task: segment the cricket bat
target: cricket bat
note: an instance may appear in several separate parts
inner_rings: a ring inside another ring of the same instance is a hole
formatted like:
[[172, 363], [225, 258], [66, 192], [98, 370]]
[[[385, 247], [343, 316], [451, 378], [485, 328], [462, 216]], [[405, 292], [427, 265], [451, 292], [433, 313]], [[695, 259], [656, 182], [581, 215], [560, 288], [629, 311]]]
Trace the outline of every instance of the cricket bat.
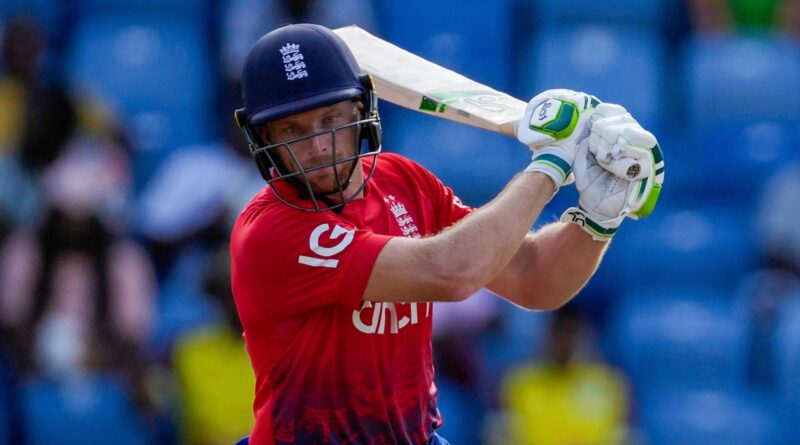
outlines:
[[[357, 26], [353, 25], [334, 30], [347, 44], [363, 71], [371, 75], [379, 98], [416, 111], [515, 137], [516, 127], [528, 103], [491, 88], [400, 48], [365, 31]], [[623, 159], [603, 166], [621, 178], [632, 178], [631, 172], [638, 172], [639, 163], [631, 159]]]
[[514, 137], [516, 124], [522, 116], [527, 103], [484, 85], [402, 49], [365, 31], [357, 26], [353, 25], [334, 30], [347, 44], [355, 56], [362, 70], [371, 75], [379, 98], [407, 108], [465, 124], [505, 134]]

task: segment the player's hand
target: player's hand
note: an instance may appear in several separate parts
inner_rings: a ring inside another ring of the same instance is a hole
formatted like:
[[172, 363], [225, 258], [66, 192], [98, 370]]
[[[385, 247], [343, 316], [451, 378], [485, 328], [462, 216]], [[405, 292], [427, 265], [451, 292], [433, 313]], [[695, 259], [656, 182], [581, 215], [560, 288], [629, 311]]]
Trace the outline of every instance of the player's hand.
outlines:
[[561, 185], [571, 183], [573, 178], [571, 174], [572, 168], [578, 148], [581, 144], [586, 144], [590, 133], [589, 122], [594, 109], [600, 102], [596, 97], [583, 93], [565, 89], [552, 89], [539, 94], [530, 100], [516, 130], [517, 139], [533, 151], [532, 162], [526, 170], [539, 171], [546, 174], [553, 179], [557, 190]]
[[654, 135], [643, 128], [622, 106], [608, 103], [600, 103], [590, 118], [591, 134], [588, 141], [588, 151], [595, 156], [599, 166], [623, 179], [630, 181], [637, 187], [636, 193], [628, 198], [628, 204], [632, 218], [644, 217], [650, 214], [656, 204], [664, 178], [664, 160], [662, 151]]
[[[593, 131], [597, 130], [608, 136], [617, 134], [618, 138], [628, 142], [609, 144], [610, 162], [629, 166], [631, 175], [619, 175], [607, 170], [607, 165], [599, 161], [593, 152], [592, 143], [580, 148], [575, 161], [574, 168], [576, 186], [580, 194], [578, 207], [567, 209], [560, 220], [578, 224], [588, 232], [597, 240], [608, 240], [613, 236], [626, 216], [636, 219], [649, 215], [652, 211], [658, 199], [664, 179], [664, 163], [660, 148], [651, 133], [647, 132], [648, 138], [636, 131], [630, 130], [628, 125], [605, 125], [613, 120], [602, 121], [608, 117], [602, 117], [593, 122]], [[630, 143], [630, 140], [639, 140], [646, 145], [653, 143], [652, 148], [646, 149], [636, 145], [641, 142]], [[595, 146], [594, 150], [602, 154], [604, 148]], [[618, 152], [625, 152], [629, 157], [621, 157]], [[613, 148], [619, 144], [627, 146], [623, 148]], [[598, 127], [594, 126], [598, 122], [602, 123]], [[598, 106], [598, 112], [604, 111]], [[637, 123], [634, 127], [642, 128]], [[608, 129], [617, 126], [616, 130]]]

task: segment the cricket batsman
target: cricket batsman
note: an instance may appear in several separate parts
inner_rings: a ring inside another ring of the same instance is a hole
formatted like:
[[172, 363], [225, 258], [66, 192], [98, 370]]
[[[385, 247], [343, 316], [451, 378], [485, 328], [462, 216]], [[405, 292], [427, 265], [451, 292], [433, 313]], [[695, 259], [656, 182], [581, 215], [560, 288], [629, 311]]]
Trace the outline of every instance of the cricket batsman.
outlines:
[[[466, 206], [427, 169], [397, 154], [381, 153], [381, 125], [375, 91], [343, 41], [328, 28], [310, 24], [285, 25], [263, 36], [250, 50], [241, 75], [244, 107], [236, 111], [236, 119], [250, 145], [253, 158], [267, 185], [240, 214], [231, 234], [232, 287], [256, 381], [254, 406], [255, 424], [248, 442], [255, 445], [290, 444], [448, 444], [437, 432], [447, 414], [438, 412], [431, 346], [433, 301], [462, 301], [483, 286], [525, 309], [554, 310], [569, 301], [594, 273], [614, 233], [627, 216], [634, 218], [651, 212], [663, 181], [663, 157], [654, 136], [642, 128], [622, 106], [603, 103], [588, 94], [566, 90], [548, 90], [532, 98], [516, 136], [533, 151], [532, 161], [491, 202], [475, 210]], [[577, 206], [566, 210], [562, 218], [532, 234], [530, 228], [551, 196], [573, 179], [581, 195]], [[616, 161], [632, 164], [625, 178], [613, 174], [605, 168]]]

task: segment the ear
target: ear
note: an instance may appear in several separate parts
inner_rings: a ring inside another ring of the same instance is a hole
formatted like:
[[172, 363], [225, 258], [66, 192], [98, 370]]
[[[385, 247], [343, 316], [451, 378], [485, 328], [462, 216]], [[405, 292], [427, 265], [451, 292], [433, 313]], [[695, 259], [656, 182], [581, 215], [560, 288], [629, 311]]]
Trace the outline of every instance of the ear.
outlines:
[[269, 133], [268, 124], [264, 124], [258, 125], [252, 127], [255, 134], [259, 139], [259, 143], [263, 145], [269, 145]]
[[266, 181], [272, 180], [272, 174], [271, 169], [273, 165], [266, 153], [260, 151], [254, 154], [253, 158], [262, 177]]

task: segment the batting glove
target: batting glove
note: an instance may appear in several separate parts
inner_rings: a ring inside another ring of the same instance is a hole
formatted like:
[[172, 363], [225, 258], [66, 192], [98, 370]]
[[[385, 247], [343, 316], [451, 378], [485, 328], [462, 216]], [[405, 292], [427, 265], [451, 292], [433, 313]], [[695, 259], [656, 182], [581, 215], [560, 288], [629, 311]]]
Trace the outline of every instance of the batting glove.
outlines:
[[626, 216], [635, 219], [649, 215], [656, 205], [664, 179], [664, 162], [663, 155], [655, 137], [640, 126], [622, 106], [611, 104], [599, 104], [591, 120], [591, 134], [588, 144], [581, 147], [575, 161], [574, 168], [576, 186], [579, 192], [579, 207], [568, 209], [562, 216], [561, 221], [579, 224], [597, 240], [608, 240], [613, 236]]
[[526, 171], [538, 171], [547, 175], [555, 182], [556, 192], [562, 185], [571, 183], [573, 179], [571, 171], [579, 145], [587, 143], [590, 132], [589, 124], [591, 116], [595, 108], [600, 102], [596, 97], [583, 93], [565, 89], [550, 89], [536, 96], [530, 100], [520, 121], [516, 133], [518, 140], [529, 147], [533, 153], [532, 160]]

